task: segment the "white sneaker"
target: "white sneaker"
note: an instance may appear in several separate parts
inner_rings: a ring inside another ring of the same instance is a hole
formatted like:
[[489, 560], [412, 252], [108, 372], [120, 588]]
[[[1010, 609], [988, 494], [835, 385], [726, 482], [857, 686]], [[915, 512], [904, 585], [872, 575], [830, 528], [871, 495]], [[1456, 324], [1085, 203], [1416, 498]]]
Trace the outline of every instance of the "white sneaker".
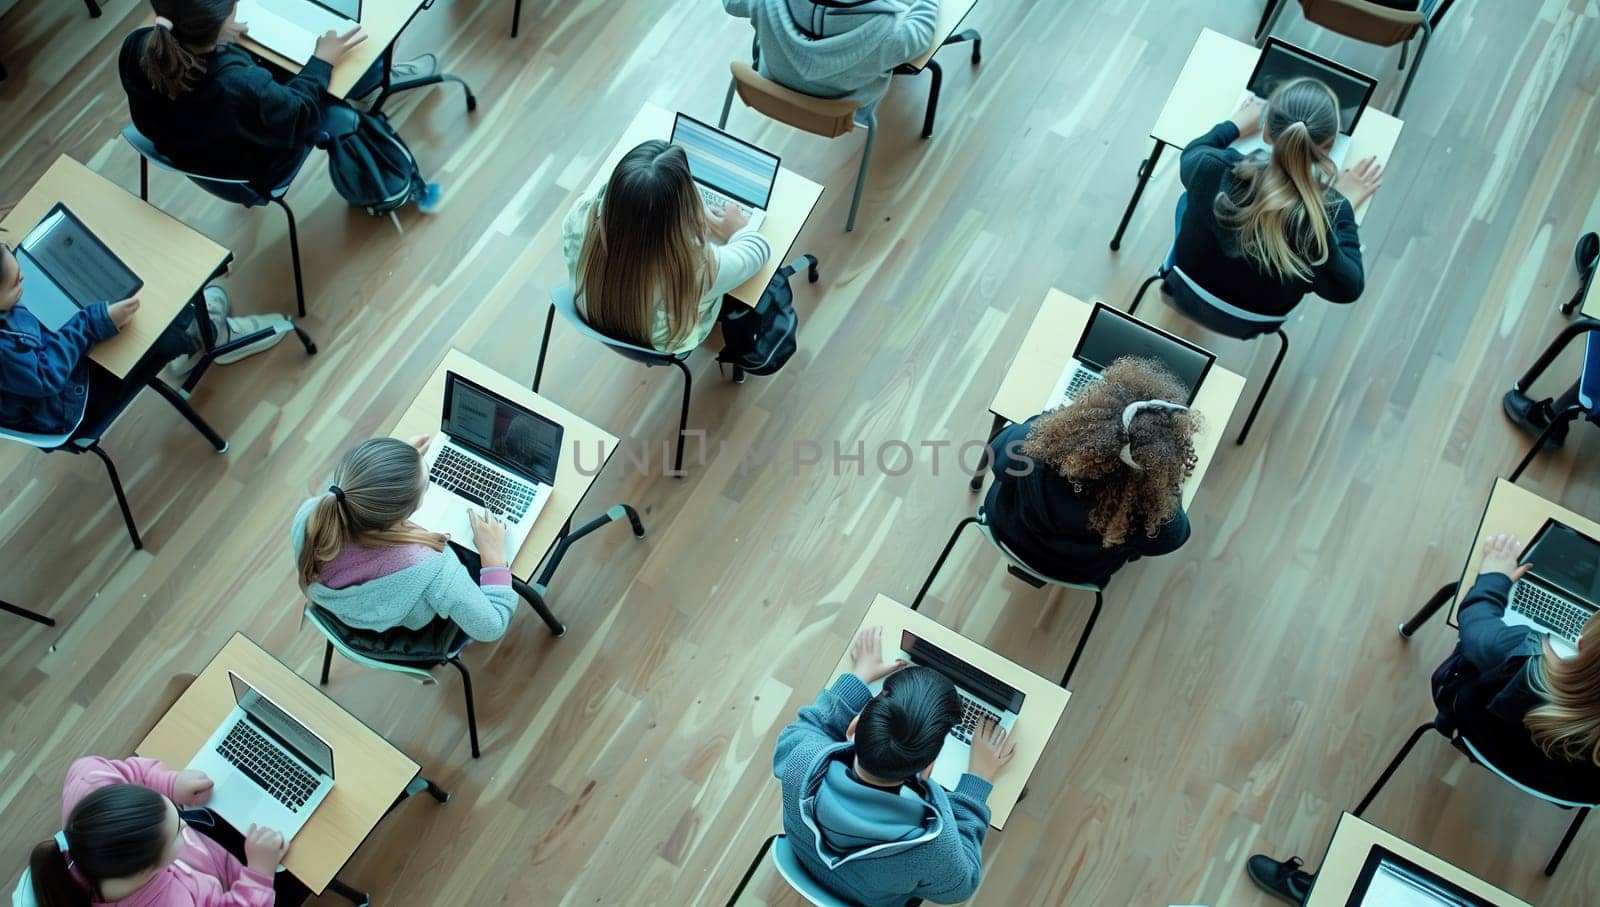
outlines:
[[[227, 317], [231, 304], [226, 291], [218, 285], [204, 287], [203, 294], [206, 309], [217, 345], [223, 343], [228, 335]], [[170, 363], [167, 370], [168, 375], [175, 380], [181, 381], [199, 364], [203, 355], [203, 344], [197, 323], [191, 323], [187, 332], [196, 347], [195, 352], [179, 356]]]
[[229, 365], [274, 347], [292, 331], [292, 323], [286, 315], [257, 315], [226, 318], [226, 330], [218, 344], [266, 330], [272, 331], [260, 339], [237, 349], [229, 351], [217, 357], [216, 362], [220, 365]]

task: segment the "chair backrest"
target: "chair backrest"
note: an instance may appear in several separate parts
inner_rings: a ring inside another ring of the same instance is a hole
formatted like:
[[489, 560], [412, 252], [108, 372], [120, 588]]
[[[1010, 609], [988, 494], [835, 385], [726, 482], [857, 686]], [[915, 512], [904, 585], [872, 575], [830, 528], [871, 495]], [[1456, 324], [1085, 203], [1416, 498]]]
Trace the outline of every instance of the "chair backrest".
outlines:
[[850, 132], [855, 128], [855, 115], [860, 105], [855, 101], [816, 98], [782, 86], [763, 77], [749, 64], [735, 60], [730, 66], [737, 92], [745, 104], [770, 118], [804, 131], [828, 138], [835, 138]]
[[1423, 23], [1425, 16], [1421, 9], [1415, 10], [1403, 10], [1364, 0], [1300, 0], [1303, 14], [1307, 20], [1345, 36], [1368, 43], [1388, 47], [1409, 40]]
[[673, 361], [687, 358], [688, 354], [675, 355], [661, 352], [652, 348], [633, 345], [607, 336], [589, 325], [577, 310], [573, 285], [567, 284], [550, 290], [551, 301], [557, 312], [571, 325], [582, 334], [606, 346], [619, 355], [649, 366], [659, 366], [670, 365]]
[[1541, 800], [1560, 806], [1572, 808], [1600, 808], [1600, 803], [1575, 802], [1542, 791], [1532, 786], [1526, 781], [1515, 778], [1491, 762], [1484, 754], [1482, 750], [1469, 739], [1466, 733], [1458, 730], [1457, 738], [1474, 760], [1508, 783], [1522, 791]]
[[306, 620], [319, 630], [330, 644], [349, 660], [373, 669], [389, 671], [414, 677], [423, 683], [433, 683], [433, 677], [423, 664], [415, 662], [409, 663], [383, 660], [360, 651], [350, 644], [349, 639], [356, 631], [341, 623], [327, 611], [309, 603], [304, 610]]
[[1273, 316], [1249, 311], [1220, 298], [1203, 287], [1180, 268], [1175, 265], [1165, 272], [1169, 289], [1187, 293], [1197, 300], [1234, 318], [1253, 323], [1267, 325], [1280, 325], [1287, 320], [1287, 316]]
[[775, 865], [779, 873], [792, 888], [816, 907], [857, 907], [849, 902], [835, 896], [820, 885], [807, 871], [797, 858], [786, 835], [779, 835], [773, 842], [772, 853]]
[[1101, 587], [1090, 584], [1063, 581], [1046, 576], [1028, 565], [993, 534], [984, 513], [980, 510], [979, 515], [979, 527], [984, 536], [1010, 564], [1022, 572], [1046, 584], [1064, 588], [1098, 592], [1104, 591]]
[[1600, 331], [1590, 331], [1586, 336], [1585, 356], [1579, 383], [1579, 402], [1585, 409], [1587, 416], [1592, 419], [1600, 419]]
[[224, 200], [249, 207], [269, 204], [269, 199], [251, 185], [247, 180], [210, 177], [182, 169], [161, 153], [150, 139], [142, 134], [132, 123], [122, 129], [122, 136], [141, 156], [157, 166], [184, 176], [208, 192]]

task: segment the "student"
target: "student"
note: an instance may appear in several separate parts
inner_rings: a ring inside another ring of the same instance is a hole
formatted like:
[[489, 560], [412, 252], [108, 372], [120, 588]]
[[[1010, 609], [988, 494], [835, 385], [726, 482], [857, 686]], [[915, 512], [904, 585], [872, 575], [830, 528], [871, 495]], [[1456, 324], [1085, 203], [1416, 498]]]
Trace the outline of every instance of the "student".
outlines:
[[[1381, 169], [1371, 157], [1337, 175], [1328, 154], [1339, 131], [1339, 109], [1333, 92], [1319, 81], [1303, 77], [1281, 85], [1266, 103], [1250, 96], [1232, 116], [1183, 149], [1179, 174], [1186, 191], [1177, 208], [1177, 236], [1165, 267], [1177, 266], [1200, 287], [1231, 305], [1260, 316], [1285, 317], [1309, 292], [1335, 303], [1353, 303], [1364, 290], [1364, 272], [1354, 210], [1381, 186]], [[1276, 327], [1223, 312], [1180, 291], [1173, 294], [1172, 303], [1198, 322], [1230, 336], [1248, 338]], [[1230, 145], [1261, 130], [1270, 150], [1245, 157]]]
[[[305, 157], [320, 132], [342, 136], [357, 127], [355, 111], [327, 94], [334, 64], [367, 37], [358, 27], [342, 35], [329, 31], [317, 40], [312, 56], [297, 75], [280, 84], [251, 54], [234, 44], [249, 25], [235, 20], [236, 0], [150, 0], [156, 14], [155, 26], [135, 30], [122, 43], [118, 66], [134, 125], [179, 168], [209, 176], [247, 180], [263, 193], [284, 183]], [[354, 86], [352, 97], [375, 91], [382, 78], [381, 60]], [[394, 68], [408, 76], [424, 76], [437, 64], [427, 56]], [[441, 195], [438, 183], [430, 183], [417, 205], [428, 213], [436, 209]]]
[[[1439, 674], [1434, 675], [1440, 716], [1447, 726], [1470, 729], [1473, 741], [1497, 767], [1513, 778], [1538, 778], [1542, 790], [1573, 802], [1600, 802], [1600, 612], [1588, 619], [1578, 640], [1576, 656], [1564, 659], [1552, 648], [1545, 633], [1524, 625], [1507, 625], [1503, 619], [1512, 585], [1529, 568], [1517, 564], [1523, 544], [1511, 534], [1497, 534], [1485, 539], [1479, 575], [1458, 609], [1459, 643], [1456, 651], [1469, 682], [1450, 685], [1451, 693], [1441, 700]], [[1280, 862], [1260, 853], [1251, 857], [1246, 869], [1257, 885], [1291, 903], [1304, 903], [1313, 876], [1301, 870], [1299, 857]]]
[[760, 75], [788, 88], [813, 97], [856, 100], [869, 112], [890, 88], [893, 69], [930, 51], [936, 26], [939, 0], [722, 0], [727, 13], [750, 19], [756, 32]]
[[407, 442], [388, 437], [364, 441], [342, 459], [326, 492], [306, 500], [296, 514], [290, 535], [301, 586], [309, 600], [333, 614], [342, 623], [361, 630], [422, 629], [439, 618], [449, 619], [475, 641], [493, 641], [503, 636], [518, 604], [506, 555], [504, 524], [476, 511], [468, 511], [477, 553], [447, 545], [448, 537], [410, 523], [427, 486], [421, 453], [428, 445], [429, 435]]
[[[925, 899], [941, 904], [965, 901], [977, 891], [981, 876], [982, 846], [991, 816], [986, 801], [994, 780], [1014, 756], [1014, 745], [1008, 733], [990, 723], [975, 732], [969, 769], [950, 792], [928, 779], [934, 762], [963, 709], [952, 682], [930, 668], [883, 662], [881, 627], [861, 633], [852, 645], [852, 671], [843, 675], [778, 736], [773, 771], [782, 784], [784, 829], [798, 858], [811, 877], [839, 897], [864, 907], [902, 907]], [[883, 690], [874, 697], [867, 685], [882, 678]]]
[[1197, 462], [1193, 442], [1200, 418], [1178, 403], [1188, 397], [1179, 381], [1154, 361], [1125, 357], [1114, 361], [1099, 380], [1071, 403], [1002, 430], [990, 443], [995, 480], [983, 506], [992, 535], [1029, 567], [1050, 579], [1104, 586], [1115, 571], [1132, 559], [1174, 552], [1188, 540], [1191, 528], [1182, 506], [1180, 489]]
[[202, 771], [172, 771], [156, 760], [136, 757], [121, 761], [89, 756], [72, 763], [63, 792], [63, 835], [35, 845], [16, 902], [28, 907], [88, 907], [92, 904], [122, 904], [131, 907], [273, 907], [289, 907], [302, 901], [308, 892], [285, 873], [274, 877], [288, 846], [281, 833], [251, 825], [242, 842], [243, 862], [203, 829], [217, 821], [208, 810], [193, 810], [210, 800], [213, 784]]
[[755, 275], [771, 256], [770, 242], [747, 223], [737, 206], [708, 212], [691, 177], [687, 157], [682, 147], [651, 139], [624, 155], [601, 192], [577, 202], [563, 223], [563, 248], [580, 313], [591, 327], [613, 339], [673, 355], [692, 350], [705, 340], [725, 303], [724, 296]]
[[[192, 309], [187, 308], [155, 342], [144, 359], [122, 380], [92, 364], [87, 354], [96, 343], [114, 336], [131, 322], [141, 303], [137, 297], [110, 303], [97, 302], [79, 310], [58, 330], [47, 329], [26, 307], [21, 266], [10, 246], [0, 242], [0, 427], [37, 434], [66, 434], [80, 425], [96, 429], [126, 395], [118, 388], [138, 388], [156, 376], [169, 362], [178, 375], [187, 374], [200, 359], [198, 333], [193, 327]], [[218, 343], [270, 327], [277, 320], [270, 316], [227, 317], [228, 299], [222, 288], [213, 286], [204, 290], [205, 303]], [[274, 346], [285, 335], [276, 332], [216, 360], [222, 364], [234, 362]]]

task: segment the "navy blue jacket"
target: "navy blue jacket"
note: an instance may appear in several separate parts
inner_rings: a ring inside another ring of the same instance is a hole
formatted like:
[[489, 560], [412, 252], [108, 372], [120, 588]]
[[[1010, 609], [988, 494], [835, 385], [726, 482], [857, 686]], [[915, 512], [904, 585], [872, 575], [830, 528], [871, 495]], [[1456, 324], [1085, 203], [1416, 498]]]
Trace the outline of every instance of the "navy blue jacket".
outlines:
[[0, 425], [12, 429], [41, 434], [59, 434], [73, 431], [84, 412], [88, 391], [90, 366], [86, 354], [94, 344], [118, 334], [104, 302], [82, 308], [58, 331], [48, 331], [22, 303], [0, 316]]

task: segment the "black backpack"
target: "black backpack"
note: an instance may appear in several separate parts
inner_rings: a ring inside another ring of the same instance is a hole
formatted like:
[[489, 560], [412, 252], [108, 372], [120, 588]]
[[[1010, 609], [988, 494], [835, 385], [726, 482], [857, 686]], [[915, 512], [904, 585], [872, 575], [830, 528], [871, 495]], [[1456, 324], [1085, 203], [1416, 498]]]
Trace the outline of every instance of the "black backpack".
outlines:
[[754, 308], [735, 306], [720, 319], [725, 344], [717, 358], [719, 365], [725, 363], [734, 367], [736, 377], [740, 372], [763, 376], [774, 374], [786, 364], [797, 349], [797, 320], [789, 281], [801, 261], [806, 262], [809, 283], [818, 280], [817, 258], [806, 254], [794, 263], [781, 268], [775, 273]]
[[382, 114], [353, 111], [360, 117], [357, 128], [331, 140], [328, 149], [330, 177], [338, 194], [353, 207], [360, 207], [374, 215], [387, 215], [425, 192], [426, 183], [410, 150]]

